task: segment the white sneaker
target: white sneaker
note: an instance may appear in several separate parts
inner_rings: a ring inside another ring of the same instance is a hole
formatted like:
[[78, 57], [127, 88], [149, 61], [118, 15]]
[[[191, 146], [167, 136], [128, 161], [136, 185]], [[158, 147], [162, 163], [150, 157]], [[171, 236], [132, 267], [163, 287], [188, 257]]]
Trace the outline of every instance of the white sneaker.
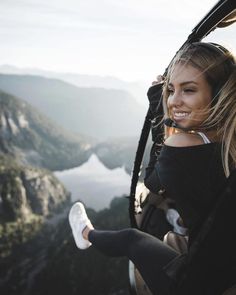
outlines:
[[92, 225], [87, 215], [83, 204], [79, 202], [76, 202], [72, 207], [70, 210], [69, 215], [69, 221], [72, 231], [73, 235], [76, 245], [79, 249], [86, 249], [91, 246], [91, 243], [83, 237], [82, 233], [86, 226], [92, 226]]
[[166, 213], [166, 217], [168, 221], [173, 227], [173, 231], [179, 234], [184, 235], [186, 234], [187, 230], [187, 228], [180, 226], [177, 221], [178, 221], [178, 220], [180, 216], [178, 212], [174, 209], [170, 208], [172, 209], [168, 209]]

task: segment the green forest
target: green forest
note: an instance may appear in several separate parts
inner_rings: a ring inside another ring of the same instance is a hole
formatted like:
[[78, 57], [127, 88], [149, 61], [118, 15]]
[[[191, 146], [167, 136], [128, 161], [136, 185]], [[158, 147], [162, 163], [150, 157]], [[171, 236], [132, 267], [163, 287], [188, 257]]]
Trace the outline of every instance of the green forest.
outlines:
[[[76, 248], [71, 232], [67, 218], [67, 216], [60, 221], [56, 227], [50, 226], [39, 221], [27, 225], [14, 223], [1, 227], [1, 245], [5, 244], [5, 255], [1, 256], [0, 267], [0, 273], [1, 277], [0, 284], [1, 295], [22, 294], [56, 294], [60, 295], [65, 294], [69, 295], [76, 294], [86, 295], [93, 294], [103, 295], [110, 294], [129, 294], [128, 269], [128, 262], [126, 258], [113, 258], [105, 256], [92, 247], [85, 251], [80, 250]], [[97, 212], [88, 208], [88, 213], [93, 223], [100, 229], [120, 229], [129, 225], [128, 214], [128, 198], [115, 198], [111, 203], [110, 208]], [[7, 248], [12, 250], [7, 252]]]

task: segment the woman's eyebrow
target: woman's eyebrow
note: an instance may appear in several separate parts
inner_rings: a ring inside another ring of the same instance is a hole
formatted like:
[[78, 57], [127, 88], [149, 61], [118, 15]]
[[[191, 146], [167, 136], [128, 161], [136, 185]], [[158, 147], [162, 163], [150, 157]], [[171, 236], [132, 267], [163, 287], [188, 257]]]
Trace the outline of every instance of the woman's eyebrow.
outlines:
[[[188, 84], [193, 84], [197, 85], [199, 84], [195, 81], [186, 81], [178, 84], [181, 86], [184, 86]], [[172, 83], [168, 83], [168, 87], [169, 86], [173, 87], [174, 85]]]

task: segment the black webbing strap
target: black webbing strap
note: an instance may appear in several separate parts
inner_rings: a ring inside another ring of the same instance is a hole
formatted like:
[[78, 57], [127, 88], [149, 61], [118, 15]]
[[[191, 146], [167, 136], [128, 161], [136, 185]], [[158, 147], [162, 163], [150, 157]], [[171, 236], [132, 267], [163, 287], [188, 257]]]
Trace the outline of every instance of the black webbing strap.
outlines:
[[136, 152], [132, 175], [131, 183], [129, 201], [129, 209], [130, 223], [132, 227], [137, 227], [137, 224], [135, 218], [135, 201], [136, 187], [138, 182], [141, 164], [142, 164], [143, 157], [150, 131], [151, 127], [152, 114], [149, 108], [145, 118], [143, 126], [138, 144], [138, 147]]

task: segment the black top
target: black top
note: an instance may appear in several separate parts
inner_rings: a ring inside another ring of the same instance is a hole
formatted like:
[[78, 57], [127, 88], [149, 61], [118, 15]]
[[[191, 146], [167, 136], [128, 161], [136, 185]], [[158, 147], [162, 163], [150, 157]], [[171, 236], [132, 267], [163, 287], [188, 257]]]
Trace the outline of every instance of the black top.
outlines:
[[146, 172], [145, 185], [152, 191], [156, 192], [164, 188], [167, 192], [169, 197], [175, 200], [179, 212], [185, 224], [189, 229], [189, 247], [188, 252], [178, 256], [167, 264], [164, 268], [165, 273], [173, 282], [173, 294], [180, 295], [221, 295], [230, 286], [235, 285], [236, 261], [235, 251], [236, 247], [235, 231], [236, 185], [236, 169], [231, 172], [231, 176], [227, 179], [224, 173], [221, 157], [221, 145], [218, 143], [212, 143], [194, 146], [184, 147], [173, 147], [164, 145], [161, 150], [157, 161], [152, 153]]
[[190, 245], [205, 218], [210, 211], [212, 204], [216, 202], [217, 198], [220, 194], [221, 189], [224, 187], [226, 180], [222, 164], [221, 155], [221, 145], [218, 143], [210, 143], [195, 146], [181, 147], [175, 147], [164, 145], [161, 150], [160, 154], [152, 172], [152, 183], [155, 183], [155, 187], [151, 187], [145, 182], [149, 189], [156, 192], [160, 189], [165, 189], [169, 197], [175, 200], [178, 211], [183, 220], [185, 225], [189, 230], [189, 245]]

